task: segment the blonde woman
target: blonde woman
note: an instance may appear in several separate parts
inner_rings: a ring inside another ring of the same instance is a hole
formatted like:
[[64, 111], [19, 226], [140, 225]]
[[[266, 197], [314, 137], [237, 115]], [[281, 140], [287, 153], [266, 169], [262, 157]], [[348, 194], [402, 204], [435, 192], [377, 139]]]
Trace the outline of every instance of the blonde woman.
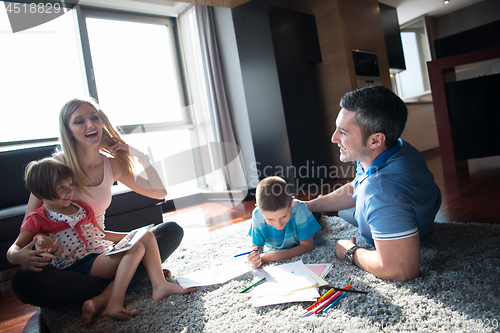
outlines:
[[[67, 102], [61, 109], [59, 118], [60, 136], [62, 151], [54, 157], [69, 166], [74, 171], [74, 199], [87, 203], [94, 211], [97, 223], [105, 230], [104, 219], [105, 212], [111, 201], [111, 186], [117, 180], [139, 194], [156, 199], [163, 199], [167, 194], [159, 176], [150, 163], [148, 156], [126, 144], [121, 138], [120, 134], [114, 129], [105, 113], [94, 100], [76, 98]], [[41, 306], [59, 306], [70, 303], [83, 302], [82, 324], [86, 325], [105, 308], [111, 294], [110, 281], [95, 278], [76, 273], [52, 269], [48, 262], [50, 258], [50, 248], [47, 254], [40, 254], [27, 246], [21, 250], [21, 259], [17, 263], [23, 266], [12, 279], [12, 287], [18, 298], [25, 303]], [[183, 229], [174, 222], [166, 222], [151, 229], [156, 238], [162, 262], [166, 260], [180, 244], [183, 236]], [[135, 285], [147, 278], [147, 271], [141, 263], [128, 287]], [[25, 215], [41, 206], [42, 202], [31, 194]], [[133, 166], [134, 160], [143, 165], [146, 175], [146, 179], [135, 173]], [[123, 237], [125, 233], [115, 233], [117, 241]], [[190, 291], [179, 290], [178, 293], [185, 293]], [[165, 275], [171, 274], [166, 270]]]

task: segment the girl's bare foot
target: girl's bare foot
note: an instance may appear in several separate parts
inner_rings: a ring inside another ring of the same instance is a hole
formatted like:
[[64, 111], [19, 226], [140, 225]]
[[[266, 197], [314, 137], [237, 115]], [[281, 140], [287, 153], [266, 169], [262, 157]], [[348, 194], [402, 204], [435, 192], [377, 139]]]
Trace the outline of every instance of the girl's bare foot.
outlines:
[[91, 299], [83, 303], [82, 309], [82, 313], [81, 322], [83, 326], [88, 326], [91, 322], [93, 317], [96, 316], [104, 310], [107, 304], [110, 297], [111, 289], [106, 288], [100, 295], [96, 296]]
[[161, 283], [156, 286], [153, 286], [153, 293], [152, 298], [155, 300], [162, 300], [167, 297], [173, 294], [187, 294], [196, 291], [196, 288], [189, 288], [185, 289], [179, 285], [173, 284], [165, 281]]
[[101, 313], [100, 317], [104, 317], [108, 316], [117, 319], [124, 321], [128, 320], [130, 317], [134, 317], [138, 315], [138, 310], [136, 309], [132, 311], [119, 306], [117, 307], [111, 306], [108, 302], [108, 305], [105, 310]]

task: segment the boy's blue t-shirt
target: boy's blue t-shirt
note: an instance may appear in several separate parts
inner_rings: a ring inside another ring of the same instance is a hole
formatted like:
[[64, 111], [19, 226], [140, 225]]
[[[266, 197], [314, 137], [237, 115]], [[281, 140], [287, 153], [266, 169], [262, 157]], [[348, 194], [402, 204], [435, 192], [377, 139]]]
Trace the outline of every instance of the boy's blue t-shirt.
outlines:
[[280, 230], [266, 223], [265, 219], [260, 210], [256, 207], [252, 214], [252, 222], [250, 227], [249, 234], [252, 238], [253, 245], [261, 247], [265, 245], [270, 247], [283, 249], [294, 247], [300, 245], [300, 241], [304, 241], [308, 239], [318, 232], [322, 228], [308, 209], [305, 203], [299, 200], [294, 199], [291, 209], [291, 216], [290, 220], [286, 225], [284, 229]]

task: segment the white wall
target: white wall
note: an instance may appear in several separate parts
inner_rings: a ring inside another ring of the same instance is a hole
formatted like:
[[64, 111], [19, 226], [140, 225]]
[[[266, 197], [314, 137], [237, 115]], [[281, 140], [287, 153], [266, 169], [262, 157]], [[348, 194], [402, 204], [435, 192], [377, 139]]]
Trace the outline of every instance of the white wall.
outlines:
[[434, 111], [432, 102], [421, 102], [417, 103], [407, 103], [408, 113], [408, 118], [406, 126], [401, 136], [402, 139], [408, 142], [421, 152], [439, 147]]

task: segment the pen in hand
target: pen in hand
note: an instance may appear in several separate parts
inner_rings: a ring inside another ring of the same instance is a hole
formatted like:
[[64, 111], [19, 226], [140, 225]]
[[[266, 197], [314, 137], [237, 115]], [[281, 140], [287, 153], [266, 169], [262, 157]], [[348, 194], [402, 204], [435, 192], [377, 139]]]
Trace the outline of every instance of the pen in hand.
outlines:
[[240, 254], [234, 255], [235, 258], [238, 257], [249, 254], [256, 251], [260, 251], [260, 249], [255, 249], [257, 250], [254, 250], [246, 252]]

